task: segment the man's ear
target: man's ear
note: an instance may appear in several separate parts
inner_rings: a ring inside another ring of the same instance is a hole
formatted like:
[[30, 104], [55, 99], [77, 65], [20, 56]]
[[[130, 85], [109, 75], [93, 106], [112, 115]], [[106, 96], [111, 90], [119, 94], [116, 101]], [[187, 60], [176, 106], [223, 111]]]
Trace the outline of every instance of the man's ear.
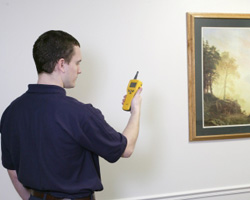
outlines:
[[65, 73], [65, 62], [64, 58], [62, 58], [58, 60], [55, 67], [56, 67], [57, 70], [61, 72]]

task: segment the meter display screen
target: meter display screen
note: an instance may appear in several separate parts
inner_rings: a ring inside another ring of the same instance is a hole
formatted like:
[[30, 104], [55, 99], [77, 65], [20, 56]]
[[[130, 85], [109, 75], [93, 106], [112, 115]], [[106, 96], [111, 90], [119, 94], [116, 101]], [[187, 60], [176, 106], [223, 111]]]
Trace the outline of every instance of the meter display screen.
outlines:
[[134, 87], [132, 88], [136, 87], [136, 82], [131, 82], [130, 87]]

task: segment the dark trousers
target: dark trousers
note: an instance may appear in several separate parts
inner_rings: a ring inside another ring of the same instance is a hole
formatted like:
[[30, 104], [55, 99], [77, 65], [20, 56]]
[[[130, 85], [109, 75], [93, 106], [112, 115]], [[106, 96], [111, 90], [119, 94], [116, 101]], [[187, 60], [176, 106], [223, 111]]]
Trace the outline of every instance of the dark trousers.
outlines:
[[[35, 197], [31, 195], [29, 199], [30, 200], [42, 200], [39, 198]], [[94, 200], [95, 200], [95, 196], [93, 195], [91, 199]]]
[[30, 200], [42, 200], [39, 198], [35, 197], [31, 195], [29, 199]]

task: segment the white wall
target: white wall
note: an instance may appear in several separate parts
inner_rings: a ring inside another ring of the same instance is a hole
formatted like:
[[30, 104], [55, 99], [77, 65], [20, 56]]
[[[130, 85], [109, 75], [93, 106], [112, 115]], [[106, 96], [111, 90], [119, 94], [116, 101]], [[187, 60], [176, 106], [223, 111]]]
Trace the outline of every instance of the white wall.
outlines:
[[[33, 43], [41, 33], [51, 29], [61, 29], [70, 33], [80, 40], [83, 54], [82, 71], [76, 88], [68, 91], [68, 94], [86, 103], [91, 102], [96, 107], [100, 108], [106, 117], [107, 121], [121, 132], [125, 126], [129, 114], [121, 110], [121, 100], [126, 91], [127, 82], [134, 76], [136, 70], [140, 71], [139, 77], [144, 83], [141, 131], [136, 150], [131, 159], [122, 159], [113, 165], [101, 160], [104, 191], [96, 193], [99, 200], [132, 199], [195, 199], [205, 198], [207, 200], [250, 199], [250, 163], [249, 159], [250, 145], [250, 139], [225, 140], [189, 143], [188, 138], [188, 101], [187, 68], [186, 17], [186, 12], [250, 13], [250, 2], [246, 0], [211, 0], [207, 1], [195, 0], [48, 0], [0, 0], [0, 91], [1, 97], [0, 110], [1, 114], [10, 102], [26, 90], [27, 84], [36, 82], [36, 73], [31, 53]], [[4, 168], [0, 166], [0, 199], [19, 199], [12, 186]], [[219, 190], [220, 196], [213, 196]]]

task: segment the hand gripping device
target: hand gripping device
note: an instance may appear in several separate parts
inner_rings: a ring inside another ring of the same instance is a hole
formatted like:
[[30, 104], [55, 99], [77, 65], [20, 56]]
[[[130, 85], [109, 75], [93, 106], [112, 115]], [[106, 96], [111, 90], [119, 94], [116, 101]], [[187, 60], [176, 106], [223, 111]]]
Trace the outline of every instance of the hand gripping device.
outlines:
[[139, 79], [138, 81], [137, 78], [139, 72], [137, 71], [136, 75], [135, 75], [134, 79], [130, 80], [127, 87], [127, 93], [122, 109], [126, 111], [130, 111], [131, 109], [131, 103], [134, 96], [139, 88], [142, 87], [142, 83]]

